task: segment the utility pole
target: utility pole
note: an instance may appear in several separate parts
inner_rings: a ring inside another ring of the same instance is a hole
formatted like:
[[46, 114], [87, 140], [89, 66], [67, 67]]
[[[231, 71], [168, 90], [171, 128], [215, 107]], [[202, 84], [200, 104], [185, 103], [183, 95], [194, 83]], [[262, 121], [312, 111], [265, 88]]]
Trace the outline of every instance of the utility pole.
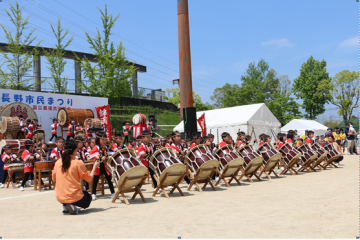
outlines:
[[197, 131], [196, 114], [196, 110], [193, 106], [192, 81], [191, 63], [190, 44], [189, 20], [188, 9], [188, 0], [177, 0], [178, 33], [179, 55], [179, 72], [180, 76], [179, 80], [180, 92], [180, 110], [182, 114], [182, 118], [184, 121], [184, 131], [192, 133]]

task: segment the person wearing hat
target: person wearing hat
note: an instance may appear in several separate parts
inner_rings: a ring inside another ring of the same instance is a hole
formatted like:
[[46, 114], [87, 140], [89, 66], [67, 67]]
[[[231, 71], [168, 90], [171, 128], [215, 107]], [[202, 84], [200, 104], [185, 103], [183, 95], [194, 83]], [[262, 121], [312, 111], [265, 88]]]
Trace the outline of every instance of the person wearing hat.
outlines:
[[192, 144], [190, 145], [190, 149], [191, 149], [200, 144], [200, 140], [202, 140], [198, 137], [198, 133], [196, 132], [192, 134]]
[[40, 155], [35, 153], [34, 150], [34, 144], [32, 140], [29, 139], [25, 141], [25, 150], [22, 152], [22, 156], [21, 156], [25, 164], [24, 169], [24, 175], [25, 173], [23, 180], [21, 184], [20, 191], [24, 191], [24, 187], [30, 176], [32, 181], [34, 180], [34, 163], [35, 159], [40, 159]]
[[136, 143], [136, 139], [133, 137], [131, 137], [127, 146], [127, 148], [133, 148], [135, 151], [136, 146], [137, 148]]
[[52, 150], [50, 156], [51, 159], [56, 161], [57, 160], [61, 158], [63, 153], [64, 153], [64, 146], [65, 142], [64, 138], [60, 137], [58, 137], [55, 142], [57, 147]]
[[[12, 148], [10, 145], [6, 145], [2, 148], [1, 153], [1, 159], [4, 163], [3, 170], [3, 176], [2, 183], [0, 187], [3, 188], [4, 188], [5, 185], [4, 185], [8, 176], [8, 165], [14, 161], [17, 160], [17, 156], [14, 154], [12, 154]], [[15, 178], [15, 173], [12, 174], [12, 179], [15, 186], [16, 187], [17, 187], [17, 183], [16, 185], [14, 178]]]
[[220, 148], [226, 145], [230, 144], [232, 139], [229, 133], [227, 132], [223, 132], [221, 135], [221, 137], [223, 141], [221, 142], [219, 146]]
[[171, 137], [173, 136], [170, 134], [168, 134], [166, 138], [166, 142], [165, 147], [170, 147], [172, 143]]
[[122, 123], [123, 125], [124, 141], [123, 145], [124, 144], [126, 145], [128, 143], [129, 139], [128, 134], [129, 136], [129, 132], [131, 129], [131, 127], [127, 121], [123, 121]]
[[39, 126], [38, 124], [38, 120], [37, 119], [33, 119], [32, 121], [33, 122], [29, 124], [28, 129], [29, 130], [28, 134], [26, 138], [28, 138], [32, 139], [34, 135], [35, 134], [33, 134], [35, 130], [40, 129], [41, 129], [41, 124], [42, 126], [41, 122]]
[[154, 190], [156, 190], [157, 186], [157, 182], [154, 177], [155, 172], [154, 171], [153, 169], [149, 167], [149, 163], [148, 162], [150, 158], [154, 152], [154, 150], [151, 143], [151, 135], [150, 131], [146, 130], [142, 132], [142, 135], [143, 141], [140, 145], [137, 150], [137, 153], [138, 157], [145, 166], [147, 167], [151, 177], [154, 186]]
[[94, 174], [94, 178], [92, 186], [92, 199], [96, 201], [96, 188], [101, 175], [104, 175], [107, 181], [113, 198], [115, 197], [115, 193], [110, 173], [107, 169], [107, 165], [105, 163], [106, 159], [107, 161], [108, 149], [106, 145], [108, 140], [106, 133], [102, 132], [97, 132], [96, 134], [95, 145], [91, 150], [89, 159], [91, 160], [95, 160], [100, 161], [100, 166], [96, 168], [96, 170]]
[[140, 135], [136, 137], [136, 145], [135, 149], [137, 152], [137, 150], [142, 143], [143, 143], [143, 139], [142, 135]]

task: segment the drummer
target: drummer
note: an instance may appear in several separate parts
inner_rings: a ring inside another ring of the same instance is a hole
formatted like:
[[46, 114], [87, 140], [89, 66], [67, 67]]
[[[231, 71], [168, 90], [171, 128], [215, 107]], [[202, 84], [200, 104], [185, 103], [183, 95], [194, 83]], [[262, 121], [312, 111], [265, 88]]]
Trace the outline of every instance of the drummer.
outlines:
[[133, 148], [135, 151], [137, 148], [136, 143], [136, 139], [133, 137], [131, 137], [127, 146], [127, 148]]
[[244, 146], [246, 145], [245, 136], [245, 132], [241, 131], [239, 132], [238, 133], [238, 139], [239, 139], [236, 145], [238, 149], [240, 149]]
[[92, 135], [92, 134], [88, 132], [88, 131], [91, 126], [91, 119], [88, 119], [87, 122], [87, 124], [85, 128], [85, 133], [86, 133], [85, 137], [89, 138], [90, 137], [91, 139]]
[[136, 145], [135, 150], [136, 150], [140, 147], [143, 142], [143, 138], [142, 135], [140, 135], [136, 137]]
[[75, 121], [74, 119], [70, 119], [70, 122], [68, 126], [68, 129], [66, 141], [67, 141], [73, 138], [74, 137], [74, 133], [76, 129]]
[[114, 137], [115, 142], [114, 143], [111, 147], [112, 148], [108, 151], [110, 151], [114, 153], [119, 150], [124, 148], [126, 147], [122, 144], [123, 140], [121, 133], [117, 133], [116, 135], [115, 133], [115, 139]]
[[198, 133], [196, 132], [192, 134], [192, 142], [190, 146], [190, 150], [191, 149], [200, 144], [201, 139], [202, 138], [198, 137]]
[[[16, 156], [15, 154], [12, 154], [12, 148], [10, 145], [6, 145], [2, 148], [1, 153], [1, 160], [4, 162], [3, 171], [4, 169], [3, 174], [2, 184], [1, 184], [0, 188], [4, 188], [5, 185], [4, 185], [8, 176], [8, 162], [11, 161], [11, 162], [15, 161], [17, 157]], [[16, 188], [17, 186], [17, 184], [15, 182], [15, 173], [12, 174], [12, 179], [15, 186]]]
[[340, 145], [336, 143], [335, 138], [333, 135], [334, 134], [330, 134], [328, 137], [328, 141], [330, 145], [332, 143], [336, 148], [340, 154], [340, 155], [337, 160], [334, 161], [335, 166], [336, 165], [339, 165], [339, 162], [343, 160], [343, 154], [341, 150]]
[[75, 206], [80, 207], [85, 209], [88, 208], [92, 201], [91, 196], [87, 191], [82, 191], [80, 184], [80, 178], [84, 179], [85, 181], [90, 182], [93, 177], [94, 179], [95, 172], [98, 166], [99, 166], [99, 162], [95, 162], [92, 170], [90, 174], [87, 171], [83, 162], [76, 159], [76, 153], [78, 149], [78, 144], [74, 140], [66, 141], [65, 151], [61, 159], [55, 163], [54, 169], [52, 173], [52, 177], [53, 181], [56, 181], [56, 189], [55, 196], [58, 201], [63, 204], [62, 211], [64, 213], [70, 212], [70, 214], [78, 214], [78, 210]]
[[91, 139], [92, 138], [86, 137], [84, 143], [84, 147], [86, 150], [86, 151], [90, 153], [91, 149], [90, 145]]
[[146, 130], [142, 132], [142, 134], [143, 142], [142, 142], [137, 150], [138, 157], [142, 162], [148, 169], [154, 186], [154, 190], [156, 190], [157, 186], [157, 182], [154, 177], [155, 172], [154, 172], [152, 168], [150, 168], [148, 163], [149, 159], [154, 152], [154, 149], [152, 148], [151, 141], [151, 133], [147, 130]]
[[222, 140], [223, 140], [220, 144], [219, 146], [220, 148], [226, 145], [231, 144], [231, 141], [232, 139], [229, 133], [227, 132], [223, 132], [221, 135]]
[[33, 179], [34, 181], [34, 163], [35, 159], [39, 159], [40, 157], [40, 155], [35, 153], [34, 150], [34, 144], [32, 140], [26, 140], [25, 143], [25, 149], [22, 153], [22, 156], [21, 156], [25, 164], [24, 171], [25, 174], [23, 180], [21, 184], [20, 191], [24, 191], [24, 187], [30, 176], [32, 181]]
[[107, 167], [105, 163], [103, 163], [107, 160], [108, 150], [106, 144], [108, 140], [107, 136], [106, 138], [106, 133], [102, 132], [97, 132], [96, 135], [95, 145], [92, 149], [90, 153], [90, 160], [101, 160], [100, 166], [96, 169], [92, 187], [92, 199], [96, 201], [96, 188], [101, 175], [103, 174], [105, 177], [107, 181], [113, 198], [115, 197], [115, 193], [110, 173], [107, 169]]
[[53, 149], [50, 155], [50, 157], [51, 159], [56, 161], [61, 158], [63, 153], [64, 153], [64, 146], [65, 142], [64, 138], [60, 137], [56, 138], [56, 145], [57, 147]]
[[[180, 143], [181, 138], [181, 134], [177, 131], [174, 131], [172, 134], [172, 143], [170, 147], [174, 150], [179, 159], [184, 163], [184, 157], [186, 153], [186, 152], [183, 148]], [[190, 184], [190, 181], [188, 177], [186, 175], [184, 179], [187, 183], [188, 184]]]
[[313, 137], [314, 139], [314, 132], [311, 130], [308, 131], [308, 136], [305, 141], [305, 144], [307, 144], [311, 146], [314, 142]]
[[170, 134], [168, 134], [166, 138], [166, 142], [165, 147], [170, 147], [171, 143], [172, 145], [172, 140], [171, 139], [172, 135]]
[[50, 143], [54, 137], [55, 141], [57, 137], [57, 136], [58, 120], [55, 118], [53, 118], [53, 124], [51, 125], [52, 131], [51, 130], [52, 136], [50, 139]]

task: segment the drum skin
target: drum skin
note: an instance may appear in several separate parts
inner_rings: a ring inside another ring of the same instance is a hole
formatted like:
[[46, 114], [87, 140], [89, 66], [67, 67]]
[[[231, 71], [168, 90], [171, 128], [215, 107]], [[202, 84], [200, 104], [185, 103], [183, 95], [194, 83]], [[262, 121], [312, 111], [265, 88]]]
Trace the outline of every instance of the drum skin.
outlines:
[[258, 148], [257, 152], [262, 156], [264, 160], [263, 162], [265, 166], [264, 171], [268, 171], [275, 167], [281, 159], [282, 154], [268, 143], [264, 143], [263, 145]]
[[318, 160], [326, 157], [328, 152], [322, 147], [321, 146], [317, 141], [316, 143], [314, 143], [311, 147], [312, 149], [317, 155]]
[[44, 138], [45, 140], [45, 131], [42, 129], [38, 129], [33, 132], [34, 136], [33, 139], [37, 140], [36, 139], [38, 138], [39, 141], [43, 140]]
[[[150, 159], [150, 167], [155, 168], [154, 171], [161, 183], [166, 174], [185, 174], [186, 170], [186, 166], [177, 158], [176, 154], [173, 150], [172, 148], [163, 148], [158, 150], [154, 153]], [[163, 186], [171, 186], [175, 183], [178, 182], [181, 177], [182, 176], [168, 176], [164, 182], [163, 181]]]
[[83, 122], [88, 118], [94, 118], [94, 114], [92, 110], [90, 109], [80, 109], [64, 108], [60, 108], [58, 111], [57, 118], [59, 122], [59, 126], [62, 127], [67, 127], [69, 123], [70, 119], [74, 119], [76, 122], [76, 124], [82, 122]]
[[10, 164], [8, 165], [8, 169], [10, 172], [19, 171], [23, 171], [25, 166], [25, 164], [23, 163], [12, 163], [14, 164]]
[[24, 120], [29, 119], [38, 119], [37, 115], [33, 109], [32, 107], [27, 104], [23, 103], [15, 102], [14, 103], [10, 103], [1, 105], [0, 108], [0, 117], [16, 117], [20, 114], [23, 115]]
[[301, 152], [302, 156], [301, 154], [301, 158], [304, 164], [305, 163], [308, 161], [311, 161], [316, 159], [317, 158], [317, 154], [314, 152], [312, 150], [307, 144], [303, 144], [302, 146], [298, 147], [298, 150]]
[[6, 135], [6, 139], [15, 139], [17, 134], [20, 129], [20, 121], [18, 117], [1, 117], [0, 120], [0, 132]]
[[132, 120], [134, 125], [137, 125], [143, 123], [141, 124], [146, 124], [146, 120], [147, 120], [145, 115], [140, 113], [139, 113], [135, 115], [134, 115]]
[[327, 155], [327, 161], [331, 161], [338, 158], [340, 155], [341, 157], [341, 155], [336, 148], [332, 143], [329, 143], [328, 145], [323, 148], [328, 152]]
[[281, 152], [282, 154], [282, 160], [287, 164], [291, 163], [294, 159], [299, 158], [301, 157], [301, 153], [297, 150], [291, 145], [287, 142], [279, 149], [280, 154]]

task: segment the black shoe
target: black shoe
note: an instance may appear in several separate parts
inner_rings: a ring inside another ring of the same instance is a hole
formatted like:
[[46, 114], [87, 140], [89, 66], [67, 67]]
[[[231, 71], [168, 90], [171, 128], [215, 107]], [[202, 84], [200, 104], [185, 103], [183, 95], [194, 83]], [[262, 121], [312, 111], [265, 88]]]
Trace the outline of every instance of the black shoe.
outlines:
[[78, 209], [74, 206], [76, 205], [66, 204], [66, 208], [69, 212], [71, 214], [78, 214]]

